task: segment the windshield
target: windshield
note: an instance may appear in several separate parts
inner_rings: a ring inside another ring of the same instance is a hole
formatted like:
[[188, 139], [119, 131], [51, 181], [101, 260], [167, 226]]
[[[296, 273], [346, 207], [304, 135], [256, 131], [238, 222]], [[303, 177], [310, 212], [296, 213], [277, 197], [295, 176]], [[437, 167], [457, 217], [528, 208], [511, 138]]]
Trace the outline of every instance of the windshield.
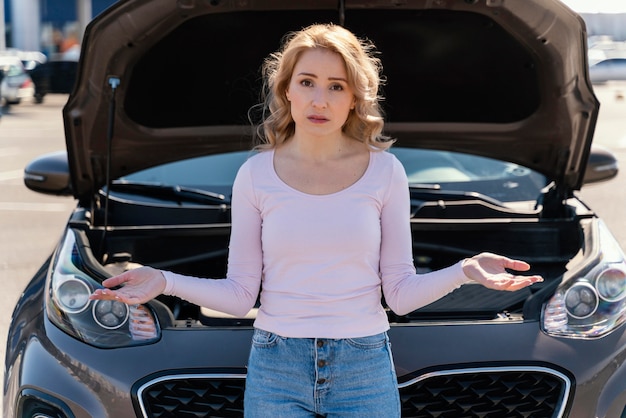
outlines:
[[[503, 203], [531, 202], [531, 207], [540, 196], [542, 190], [548, 183], [546, 177], [534, 171], [516, 164], [457, 152], [395, 147], [390, 150], [404, 166], [411, 186], [442, 191], [461, 192], [475, 192]], [[232, 185], [239, 168], [253, 152], [232, 152], [198, 157], [162, 165], [131, 174], [119, 179], [116, 183], [142, 183], [154, 185], [186, 187], [225, 195], [230, 200]]]
[[410, 185], [437, 185], [440, 190], [447, 191], [476, 192], [504, 203], [511, 202], [517, 202], [536, 201], [548, 183], [547, 178], [539, 173], [517, 164], [473, 155], [448, 151], [430, 150], [397, 147], [390, 149], [402, 163], [405, 168]]

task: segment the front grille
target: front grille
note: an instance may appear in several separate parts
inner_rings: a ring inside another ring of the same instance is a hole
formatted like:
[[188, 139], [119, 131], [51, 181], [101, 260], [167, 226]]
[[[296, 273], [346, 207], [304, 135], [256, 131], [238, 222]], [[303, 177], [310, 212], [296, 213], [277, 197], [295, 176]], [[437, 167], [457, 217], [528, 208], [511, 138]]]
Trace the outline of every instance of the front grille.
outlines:
[[186, 375], [165, 376], [149, 382], [141, 386], [138, 391], [138, 397], [143, 416], [147, 418], [176, 418], [243, 417], [243, 398], [245, 383], [245, 374], [219, 374], [203, 375], [191, 374]]
[[[564, 375], [553, 370], [540, 367], [498, 367], [449, 370], [430, 373], [412, 379], [399, 385], [403, 417], [428, 418], [433, 417], [448, 418], [478, 417], [482, 418], [521, 417], [557, 418], [563, 416], [571, 387], [569, 379]], [[189, 374], [165, 376], [147, 382], [139, 388], [137, 394], [143, 418], [168, 418], [243, 417], [244, 374]]]
[[498, 368], [482, 368], [441, 371], [420, 376], [400, 385], [400, 393], [403, 417], [426, 418], [436, 417], [443, 418], [479, 417], [484, 418], [532, 418], [536, 417], [555, 418], [563, 416], [570, 391], [570, 381], [565, 375], [550, 369], [539, 367], [500, 367]]

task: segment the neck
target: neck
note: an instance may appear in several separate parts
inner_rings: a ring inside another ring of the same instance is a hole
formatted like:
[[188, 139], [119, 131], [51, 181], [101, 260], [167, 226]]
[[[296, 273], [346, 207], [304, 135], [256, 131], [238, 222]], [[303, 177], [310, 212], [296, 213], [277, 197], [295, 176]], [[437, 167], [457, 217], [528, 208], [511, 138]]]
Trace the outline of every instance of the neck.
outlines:
[[339, 158], [352, 148], [353, 141], [341, 134], [331, 137], [309, 137], [296, 134], [285, 144], [289, 147], [291, 152], [295, 155], [301, 158], [305, 158], [313, 160], [327, 160]]

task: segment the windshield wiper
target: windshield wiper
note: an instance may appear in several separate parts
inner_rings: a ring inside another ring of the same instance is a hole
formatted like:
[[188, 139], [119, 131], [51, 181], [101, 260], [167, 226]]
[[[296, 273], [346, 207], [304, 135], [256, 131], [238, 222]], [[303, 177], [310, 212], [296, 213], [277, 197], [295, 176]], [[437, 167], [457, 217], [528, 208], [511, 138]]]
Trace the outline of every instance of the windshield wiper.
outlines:
[[140, 182], [115, 181], [110, 186], [110, 192], [122, 192], [163, 199], [174, 201], [178, 203], [189, 202], [204, 204], [222, 205], [229, 203], [225, 196], [222, 194], [211, 192], [200, 189], [177, 185], [166, 185], [158, 183]]
[[507, 206], [504, 203], [496, 199], [478, 192], [472, 191], [442, 190], [440, 184], [419, 184], [413, 183], [409, 185], [411, 200], [434, 201], [438, 201], [440, 200], [448, 202], [453, 201], [464, 201], [471, 200], [484, 202], [496, 206], [504, 208]]
[[538, 213], [534, 210], [530, 211], [515, 209], [494, 198], [475, 191], [442, 190], [439, 184], [409, 184], [412, 211], [410, 217], [431, 218], [452, 218], [463, 219], [517, 217], [534, 217]]

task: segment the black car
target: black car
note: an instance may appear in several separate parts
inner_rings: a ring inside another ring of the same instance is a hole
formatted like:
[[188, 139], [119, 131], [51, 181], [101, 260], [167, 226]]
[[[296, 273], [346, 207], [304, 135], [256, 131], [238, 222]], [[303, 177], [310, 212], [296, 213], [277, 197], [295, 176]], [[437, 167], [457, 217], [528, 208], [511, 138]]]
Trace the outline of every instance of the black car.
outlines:
[[136, 306], [87, 299], [105, 278], [142, 264], [211, 279], [225, 277], [230, 227], [230, 193], [235, 172], [250, 153], [259, 92], [262, 59], [278, 48], [284, 33], [324, 21], [342, 25], [377, 45], [384, 66], [386, 133], [398, 140], [391, 150], [403, 163], [410, 181], [414, 261], [419, 272], [439, 269], [480, 251], [491, 251], [528, 261], [545, 281], [515, 292], [499, 292], [469, 283], [436, 302], [403, 316], [387, 310], [404, 417], [626, 417], [626, 265], [624, 254], [603, 222], [575, 193], [586, 183], [613, 178], [618, 168], [612, 154], [591, 150], [599, 106], [588, 76], [584, 20], [557, 0], [477, 0], [339, 1], [121, 0], [90, 22], [83, 41], [75, 86], [63, 111], [67, 150], [37, 159], [25, 169], [25, 185], [38, 192], [74, 196], [77, 203], [57, 248], [29, 283], [16, 306], [9, 331], [5, 362], [4, 417], [242, 417], [246, 367], [255, 310], [236, 318], [165, 295]]
[[51, 60], [36, 65], [28, 72], [35, 85], [35, 90], [34, 95], [35, 103], [42, 103], [46, 94], [67, 94], [71, 93], [76, 77], [78, 62], [71, 60]]

